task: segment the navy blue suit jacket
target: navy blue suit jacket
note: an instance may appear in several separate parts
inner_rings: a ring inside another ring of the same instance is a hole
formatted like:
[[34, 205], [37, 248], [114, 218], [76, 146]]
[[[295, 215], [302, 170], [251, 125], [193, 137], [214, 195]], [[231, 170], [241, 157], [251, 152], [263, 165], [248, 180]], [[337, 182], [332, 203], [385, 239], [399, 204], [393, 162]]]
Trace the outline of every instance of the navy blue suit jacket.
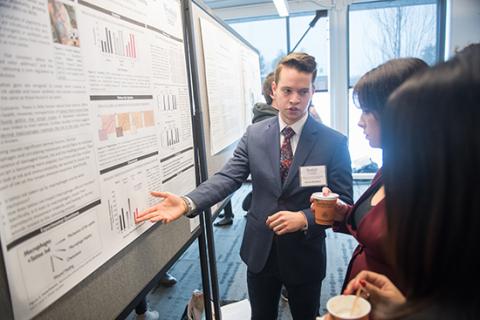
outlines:
[[[326, 266], [325, 245], [325, 228], [315, 224], [309, 201], [311, 193], [321, 191], [321, 187], [299, 187], [299, 167], [304, 166], [312, 166], [325, 165], [327, 169], [327, 182], [330, 189], [340, 195], [341, 199], [348, 203], [352, 204], [352, 185], [351, 164], [346, 137], [316, 121], [309, 116], [303, 128], [287, 178], [282, 186], [280, 175], [280, 133], [278, 117], [273, 117], [249, 126], [234, 152], [233, 156], [220, 171], [187, 195], [200, 208], [206, 208], [220, 201], [240, 187], [251, 173], [253, 194], [251, 207], [247, 215], [247, 220], [240, 252], [242, 259], [247, 265], [249, 271], [256, 273], [261, 271], [266, 263], [275, 237], [280, 274], [285, 283], [299, 284], [314, 280], [324, 279]], [[277, 236], [266, 224], [267, 217], [281, 210], [298, 211], [303, 210], [308, 221], [308, 230]]]

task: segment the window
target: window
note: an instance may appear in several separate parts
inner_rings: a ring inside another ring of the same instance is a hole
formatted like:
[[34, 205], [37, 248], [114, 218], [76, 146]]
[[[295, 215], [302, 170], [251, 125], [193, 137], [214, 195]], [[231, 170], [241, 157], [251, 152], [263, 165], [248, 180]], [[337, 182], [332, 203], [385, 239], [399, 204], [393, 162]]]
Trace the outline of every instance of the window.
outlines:
[[[287, 54], [289, 48], [292, 49], [297, 43], [308, 29], [310, 23], [316, 15], [310, 11], [309, 13], [295, 14], [288, 18], [277, 18], [267, 17], [251, 19], [229, 21], [228, 24], [244, 38], [260, 51], [260, 64], [262, 79], [270, 72], [274, 70], [276, 65], [281, 58]], [[314, 27], [310, 29], [301, 41], [295, 51], [303, 51], [315, 56], [318, 66], [318, 70], [315, 85], [316, 91], [312, 99], [312, 102], [323, 123], [330, 126], [331, 122], [330, 97], [328, 91], [329, 40], [329, 22], [328, 18], [320, 18]], [[290, 34], [287, 35], [287, 24], [289, 24]]]
[[286, 35], [286, 26], [284, 18], [262, 18], [264, 19], [242, 21], [238, 22], [229, 22], [229, 25], [259, 51], [260, 55], [260, 65], [262, 81], [269, 72], [273, 71], [277, 63], [287, 52]]
[[[330, 97], [328, 90], [329, 51], [329, 17], [319, 19], [313, 28], [310, 28], [295, 50], [296, 51], [306, 52], [314, 56], [317, 62], [317, 77], [315, 83], [315, 87], [316, 91], [312, 99], [312, 102], [318, 114], [325, 125], [330, 126], [331, 122]], [[299, 15], [292, 15], [290, 19], [290, 47], [292, 51], [295, 46], [308, 29], [310, 23], [316, 15], [313, 13]]]
[[[329, 18], [323, 18], [318, 20], [314, 27], [309, 29], [309, 24], [315, 16], [314, 14], [307, 14], [309, 15], [292, 16], [290, 19], [290, 47], [292, 51], [295, 45], [298, 45], [295, 51], [306, 52], [314, 56], [317, 62], [317, 77], [315, 85], [317, 91], [327, 91], [328, 77], [329, 49]], [[299, 44], [298, 42], [308, 29], [308, 31]]]
[[[378, 65], [392, 58], [407, 57], [419, 57], [431, 65], [439, 60], [439, 51], [437, 40], [437, 36], [440, 32], [437, 22], [439, 18], [437, 14], [438, 1], [430, 0], [401, 0], [397, 1], [384, 1], [354, 4], [349, 7], [349, 84], [351, 88], [363, 74]], [[375, 150], [369, 147], [368, 142], [363, 135], [362, 129], [357, 126], [361, 111], [352, 103], [352, 89], [349, 89], [349, 146], [354, 168], [356, 161], [370, 158], [380, 166], [382, 165], [382, 156], [380, 149]]]

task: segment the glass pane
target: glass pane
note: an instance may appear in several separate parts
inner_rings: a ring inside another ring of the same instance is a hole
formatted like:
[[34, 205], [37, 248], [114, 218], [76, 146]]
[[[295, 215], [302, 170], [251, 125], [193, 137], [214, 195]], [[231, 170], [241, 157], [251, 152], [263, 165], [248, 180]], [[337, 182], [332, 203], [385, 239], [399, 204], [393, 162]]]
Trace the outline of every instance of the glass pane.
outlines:
[[429, 4], [393, 6], [385, 1], [385, 8], [380, 8], [384, 2], [376, 3], [373, 9], [356, 9], [355, 5], [351, 6], [349, 13], [349, 43], [350, 53], [349, 57], [350, 77], [350, 85], [354, 84], [359, 77], [372, 68], [392, 58], [407, 57], [417, 57], [423, 59], [429, 64], [433, 64], [437, 61], [436, 52], [436, 41], [437, 5], [431, 1], [425, 1]]
[[260, 52], [260, 66], [262, 79], [264, 79], [266, 75], [274, 70], [277, 63], [286, 53], [286, 24], [284, 18], [278, 18], [274, 19], [258, 20], [230, 23], [228, 24]]
[[349, 89], [349, 148], [352, 161], [352, 168], [357, 169], [368, 162], [369, 159], [378, 164], [380, 168], [382, 164], [382, 150], [377, 148], [371, 148], [368, 141], [365, 137], [363, 133], [363, 129], [358, 126], [358, 122], [360, 118], [361, 113], [361, 109], [357, 108], [353, 103], [352, 98], [352, 89]]
[[321, 120], [324, 125], [331, 127], [331, 123], [330, 100], [330, 93], [325, 91], [321, 91], [323, 92], [317, 92], [313, 95], [312, 102], [313, 106], [314, 104], [315, 109]]
[[[300, 42], [294, 51], [298, 52], [305, 52], [315, 57], [317, 64], [317, 77], [315, 83], [315, 89], [323, 91], [317, 91], [312, 98], [312, 102], [323, 124], [331, 127], [330, 95], [328, 91], [329, 42], [329, 21], [328, 17], [319, 19], [313, 28], [308, 29], [311, 22], [316, 15], [312, 13], [307, 15], [293, 16], [290, 19], [290, 32], [291, 50]], [[300, 41], [307, 29], [308, 31], [304, 38]]]
[[[329, 20], [327, 16], [319, 19], [313, 28], [310, 29], [294, 51], [301, 52], [305, 52], [314, 56], [317, 62], [317, 69], [316, 90], [328, 91], [328, 77], [329, 55]], [[290, 17], [291, 50], [293, 50], [295, 46], [308, 29], [310, 23], [316, 15], [314, 14], [308, 14], [310, 15], [294, 16]]]
[[[385, 1], [363, 4], [355, 4], [350, 6], [349, 15], [349, 83], [352, 87], [364, 73], [392, 58], [405, 57], [418, 57], [433, 65], [438, 60], [436, 55], [437, 49], [436, 37], [437, 33], [437, 6], [436, 1], [428, 0], [421, 0], [411, 1], [403, 0], [401, 1]], [[382, 165], [382, 155], [381, 150], [371, 148], [363, 134], [363, 130], [357, 125], [361, 112], [352, 102], [352, 90], [349, 90], [349, 146], [354, 169], [356, 161], [362, 163], [370, 158], [380, 166]]]

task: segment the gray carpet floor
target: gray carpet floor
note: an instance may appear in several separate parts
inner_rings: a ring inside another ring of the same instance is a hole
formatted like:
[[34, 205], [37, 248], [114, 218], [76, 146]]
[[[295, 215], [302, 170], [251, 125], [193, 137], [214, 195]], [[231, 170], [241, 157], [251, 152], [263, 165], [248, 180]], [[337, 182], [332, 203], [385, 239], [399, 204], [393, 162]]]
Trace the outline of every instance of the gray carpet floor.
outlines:
[[[221, 301], [239, 301], [247, 298], [246, 275], [246, 265], [240, 260], [239, 251], [245, 225], [244, 212], [240, 206], [245, 196], [251, 189], [250, 184], [246, 184], [232, 196], [232, 207], [235, 215], [233, 225], [221, 227], [214, 227], [215, 247], [217, 259], [218, 281]], [[168, 288], [157, 286], [147, 296], [149, 308], [153, 310], [157, 310], [160, 315], [160, 320], [179, 320], [194, 289], [202, 289], [200, 265], [197, 242], [194, 242], [171, 268], [170, 273], [177, 278], [178, 282], [175, 286]], [[326, 301], [331, 297], [340, 293], [346, 269], [352, 252], [356, 246], [356, 241], [350, 236], [333, 232], [328, 229], [326, 242], [327, 248], [327, 273], [322, 285], [322, 294], [320, 304], [320, 314], [325, 313]], [[287, 320], [291, 319], [288, 303], [282, 300], [279, 304], [279, 320]], [[354, 184], [354, 196], [355, 200], [368, 186], [368, 182]], [[136, 319], [135, 312], [132, 312], [127, 319], [132, 320]]]

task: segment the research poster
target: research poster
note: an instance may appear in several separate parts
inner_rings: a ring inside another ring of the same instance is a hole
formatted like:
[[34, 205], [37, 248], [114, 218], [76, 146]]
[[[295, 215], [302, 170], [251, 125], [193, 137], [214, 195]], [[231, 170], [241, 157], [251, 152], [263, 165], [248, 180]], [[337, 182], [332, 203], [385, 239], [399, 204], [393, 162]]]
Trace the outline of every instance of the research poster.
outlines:
[[159, 201], [148, 194], [149, 190], [166, 190], [184, 194], [195, 187], [194, 151], [180, 1], [176, 0], [87, 0], [33, 0], [29, 1], [1, 1], [0, 20], [0, 237], [15, 318], [22, 319], [32, 318], [68, 291], [153, 225], [148, 222], [136, 225], [134, 215]]
[[262, 88], [260, 71], [259, 58], [258, 54], [246, 46], [244, 44], [241, 48], [242, 74], [243, 91], [244, 129], [250, 124], [253, 117], [253, 107], [255, 103], [264, 101], [264, 97], [260, 94]]
[[208, 113], [210, 130], [209, 134], [211, 148], [210, 152], [213, 156], [242, 137], [247, 125], [251, 124], [252, 109], [255, 102], [262, 101], [259, 59], [258, 54], [222, 27], [206, 19], [201, 18], [200, 22], [206, 81], [208, 105]]

